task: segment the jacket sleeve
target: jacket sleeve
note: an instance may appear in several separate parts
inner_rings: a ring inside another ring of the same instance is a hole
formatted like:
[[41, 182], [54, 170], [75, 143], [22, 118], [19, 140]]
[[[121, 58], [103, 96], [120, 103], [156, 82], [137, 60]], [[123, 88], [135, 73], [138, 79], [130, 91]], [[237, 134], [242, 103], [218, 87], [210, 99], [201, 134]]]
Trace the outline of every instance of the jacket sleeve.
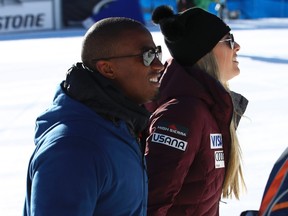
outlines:
[[182, 105], [174, 101], [172, 101], [163, 107], [157, 109], [151, 118], [150, 128], [149, 130], [150, 134], [147, 140], [148, 153], [146, 156], [148, 175], [149, 180], [148, 207], [148, 216], [166, 216], [169, 209], [173, 204], [175, 198], [179, 192], [190, 167], [200, 146], [202, 125], [201, 118], [192, 110], [186, 110], [188, 106]]
[[260, 207], [259, 211], [259, 215], [264, 216], [275, 216], [288, 215], [288, 192], [287, 188], [288, 182], [288, 147], [285, 150], [275, 163], [271, 171], [265, 188]]
[[[83, 143], [83, 139], [73, 138], [72, 141], [70, 136], [70, 140], [64, 139], [57, 140], [57, 145], [52, 144], [46, 148], [41, 148], [34, 156], [35, 158], [30, 165], [30, 178], [32, 178], [30, 206], [30, 215], [40, 215], [44, 216], [48, 215], [59, 216], [67, 215], [72, 216], [92, 216], [100, 191], [101, 186], [103, 183], [102, 178], [105, 178], [104, 173], [105, 165], [103, 160], [101, 163], [102, 167], [98, 166], [90, 151], [91, 149], [86, 145], [79, 145], [79, 141]], [[103, 171], [101, 175], [98, 174]]]

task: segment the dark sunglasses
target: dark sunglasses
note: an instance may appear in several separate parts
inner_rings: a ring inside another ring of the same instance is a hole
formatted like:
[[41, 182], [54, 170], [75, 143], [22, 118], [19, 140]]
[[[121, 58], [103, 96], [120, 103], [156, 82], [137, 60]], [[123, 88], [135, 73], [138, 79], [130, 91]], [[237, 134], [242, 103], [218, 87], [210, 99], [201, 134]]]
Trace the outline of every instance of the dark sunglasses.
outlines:
[[235, 43], [233, 34], [229, 34], [228, 37], [228, 38], [218, 41], [221, 42], [229, 42], [231, 49], [235, 49], [234, 48]]
[[130, 55], [119, 56], [107, 57], [103, 58], [93, 59], [93, 61], [106, 60], [120, 58], [124, 58], [137, 57], [142, 56], [143, 60], [143, 64], [148, 67], [148, 66], [152, 65], [151, 64], [154, 60], [156, 58], [160, 61], [162, 61], [162, 51], [161, 46], [157, 46], [156, 48], [152, 48], [140, 54]]

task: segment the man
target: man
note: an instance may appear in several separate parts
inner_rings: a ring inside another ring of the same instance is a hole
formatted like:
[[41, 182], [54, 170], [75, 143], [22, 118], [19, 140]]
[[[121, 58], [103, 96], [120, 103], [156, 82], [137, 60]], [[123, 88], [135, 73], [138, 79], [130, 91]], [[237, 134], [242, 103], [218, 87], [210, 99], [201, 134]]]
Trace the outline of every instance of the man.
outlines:
[[147, 191], [147, 180], [143, 150], [138, 137], [148, 120], [150, 114], [140, 105], [154, 98], [158, 91], [160, 72], [163, 68], [161, 61], [161, 47], [155, 47], [151, 34], [140, 22], [127, 18], [106, 18], [94, 24], [87, 32], [84, 37], [82, 51], [82, 63], [78, 63], [68, 70], [66, 80], [59, 85], [52, 104], [36, 121], [35, 143], [37, 148], [30, 159], [27, 178], [27, 191], [23, 216], [42, 215], [56, 216], [129, 215], [146, 215]]

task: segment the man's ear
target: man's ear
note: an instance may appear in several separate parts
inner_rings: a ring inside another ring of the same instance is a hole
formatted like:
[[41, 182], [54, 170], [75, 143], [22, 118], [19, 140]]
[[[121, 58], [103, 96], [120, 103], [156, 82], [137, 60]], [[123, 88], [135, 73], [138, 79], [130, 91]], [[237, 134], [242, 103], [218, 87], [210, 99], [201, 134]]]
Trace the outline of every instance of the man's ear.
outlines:
[[113, 79], [115, 78], [115, 74], [111, 66], [110, 62], [104, 60], [100, 60], [96, 62], [96, 67], [99, 72], [100, 73], [105, 77], [109, 79]]

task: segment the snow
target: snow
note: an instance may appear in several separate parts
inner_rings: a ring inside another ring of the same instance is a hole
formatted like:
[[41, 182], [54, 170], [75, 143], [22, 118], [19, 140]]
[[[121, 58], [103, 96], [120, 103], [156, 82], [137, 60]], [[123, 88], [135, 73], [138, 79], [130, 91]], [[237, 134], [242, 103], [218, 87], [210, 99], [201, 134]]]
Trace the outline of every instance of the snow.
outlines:
[[[10, 216], [21, 215], [24, 201], [27, 170], [27, 165], [34, 148], [33, 135], [35, 118], [48, 107], [52, 100], [56, 86], [63, 79], [68, 68], [74, 63], [80, 60], [80, 53], [82, 37], [85, 32], [82, 28], [78, 30], [73, 29], [54, 32], [25, 33], [14, 35], [0, 35], [0, 64], [1, 68], [0, 75], [0, 120], [0, 209], [1, 215]], [[240, 212], [249, 209], [258, 209], [269, 173], [274, 163], [287, 146], [286, 136], [288, 129], [288, 41], [288, 19], [263, 19], [259, 20], [242, 20], [228, 21], [236, 40], [241, 46], [238, 58], [241, 74], [230, 82], [231, 89], [242, 94], [250, 100], [245, 116], [241, 121], [238, 130], [239, 138], [243, 153], [243, 166], [247, 187], [247, 191], [241, 196], [240, 200], [223, 200], [220, 205], [221, 216], [229, 216], [240, 215]], [[149, 26], [156, 44], [162, 45], [164, 54], [164, 60], [170, 56], [164, 44], [162, 36], [156, 27]]]

